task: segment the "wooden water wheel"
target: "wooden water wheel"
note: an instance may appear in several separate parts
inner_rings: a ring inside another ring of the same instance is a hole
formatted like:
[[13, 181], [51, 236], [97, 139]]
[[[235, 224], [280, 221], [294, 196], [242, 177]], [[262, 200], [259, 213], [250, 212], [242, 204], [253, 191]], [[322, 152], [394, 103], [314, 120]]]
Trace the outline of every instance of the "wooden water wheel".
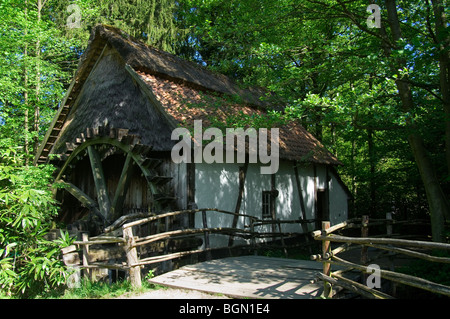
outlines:
[[[59, 168], [55, 180], [60, 194], [59, 198], [64, 198], [62, 194], [66, 190], [77, 203], [70, 202], [66, 205], [72, 221], [86, 213], [95, 215], [100, 223], [100, 228], [103, 229], [125, 214], [129, 213], [131, 207], [136, 210], [158, 213], [171, 201], [176, 199], [168, 194], [166, 184], [171, 180], [171, 176], [162, 176], [158, 169], [162, 161], [153, 157], [150, 146], [140, 144], [140, 137], [128, 133], [127, 129], [110, 129], [106, 126], [93, 129], [89, 129], [72, 143], [66, 143], [66, 149], [63, 155], [59, 157]], [[132, 187], [134, 192], [140, 192], [137, 198], [128, 198], [128, 207], [126, 203], [126, 198]]]

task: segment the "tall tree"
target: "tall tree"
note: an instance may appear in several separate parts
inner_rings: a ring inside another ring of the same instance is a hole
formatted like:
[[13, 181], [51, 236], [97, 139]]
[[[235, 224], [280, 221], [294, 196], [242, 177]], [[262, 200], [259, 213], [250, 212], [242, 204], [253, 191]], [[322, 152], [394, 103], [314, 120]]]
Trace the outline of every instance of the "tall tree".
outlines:
[[[175, 23], [175, 15], [177, 2], [173, 0], [99, 0], [80, 0], [76, 1], [68, 0], [47, 0], [51, 2], [48, 9], [53, 17], [55, 22], [60, 28], [65, 30], [67, 36], [80, 38], [85, 44], [91, 28], [100, 23], [111, 25], [119, 28], [134, 37], [148, 44], [169, 52], [174, 51], [175, 40], [180, 32]], [[79, 28], [67, 28], [67, 20], [70, 15], [74, 16], [78, 12], [81, 24]], [[77, 5], [72, 7], [69, 5]]]
[[46, 125], [51, 119], [56, 109], [71, 75], [63, 70], [64, 61], [69, 59], [73, 54], [71, 43], [62, 37], [60, 31], [54, 27], [51, 21], [44, 19], [42, 12], [44, 2], [37, 0], [20, 1], [16, 0], [2, 0], [0, 4], [1, 8], [0, 35], [0, 46], [4, 58], [0, 62], [1, 87], [0, 98], [0, 116], [1, 120], [0, 131], [2, 137], [13, 137], [18, 146], [22, 147], [27, 154], [31, 156], [41, 137], [41, 127]]
[[[433, 226], [433, 239], [440, 242], [443, 238], [443, 222], [445, 216], [449, 217], [448, 199], [443, 190], [449, 167], [442, 150], [449, 147], [448, 130], [449, 120], [446, 99], [448, 92], [448, 32], [445, 9], [449, 7], [445, 0], [427, 1], [377, 1], [380, 8], [381, 28], [371, 28], [366, 22], [369, 15], [367, 1], [315, 0], [294, 1], [286, 0], [274, 2], [267, 0], [231, 1], [192, 1], [185, 1], [180, 14], [180, 22], [193, 30], [180, 53], [247, 83], [263, 85], [283, 96], [290, 105], [287, 109], [290, 115], [300, 118], [305, 127], [322, 137], [324, 143], [336, 149], [343, 161], [351, 164], [352, 174], [349, 178], [358, 189], [359, 200], [383, 201], [387, 208], [392, 198], [376, 196], [377, 179], [385, 177], [389, 186], [397, 188], [400, 182], [394, 179], [399, 177], [403, 186], [394, 197], [397, 208], [400, 196], [405, 203], [413, 197], [419, 202], [416, 190], [424, 189]], [[408, 183], [413, 176], [420, 176], [422, 183], [411, 188]], [[353, 142], [350, 148], [342, 136]], [[339, 145], [330, 145], [332, 139]], [[361, 185], [367, 189], [361, 194]], [[353, 149], [352, 154], [348, 154], [348, 149]], [[417, 172], [410, 163], [415, 163]], [[399, 168], [408, 170], [402, 173]]]

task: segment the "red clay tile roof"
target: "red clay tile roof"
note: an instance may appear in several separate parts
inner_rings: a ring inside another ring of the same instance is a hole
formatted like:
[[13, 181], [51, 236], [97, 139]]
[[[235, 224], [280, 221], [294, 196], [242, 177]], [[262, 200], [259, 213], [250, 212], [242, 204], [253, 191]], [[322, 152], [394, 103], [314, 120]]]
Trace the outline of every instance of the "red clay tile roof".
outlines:
[[[232, 98], [214, 94], [210, 92], [203, 92], [189, 87], [189, 85], [176, 83], [141, 71], [136, 71], [142, 80], [147, 84], [161, 104], [166, 112], [171, 116], [180, 127], [193, 128], [193, 120], [202, 120], [203, 128], [212, 127], [235, 127], [235, 120], [247, 117], [257, 116], [262, 117], [267, 116], [266, 112], [242, 103], [234, 102]], [[318, 163], [336, 165], [341, 165], [338, 159], [332, 154], [311, 134], [296, 122], [292, 121], [279, 127], [280, 143], [280, 157], [288, 160], [307, 161]]]

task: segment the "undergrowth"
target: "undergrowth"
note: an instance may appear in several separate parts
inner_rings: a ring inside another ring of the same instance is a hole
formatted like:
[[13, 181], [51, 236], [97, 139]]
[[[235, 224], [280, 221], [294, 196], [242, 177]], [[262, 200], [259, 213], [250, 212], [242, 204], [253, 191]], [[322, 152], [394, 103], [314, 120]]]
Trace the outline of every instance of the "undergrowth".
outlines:
[[[450, 264], [444, 263], [435, 262], [431, 262], [426, 260], [417, 259], [412, 261], [407, 267], [402, 267], [397, 271], [407, 274], [422, 278], [433, 282], [448, 286], [450, 286]], [[443, 257], [450, 258], [450, 252], [436, 251], [431, 254], [438, 257]]]
[[40, 295], [36, 298], [41, 299], [109, 299], [118, 298], [125, 295], [126, 296], [135, 295], [158, 289], [167, 289], [163, 286], [154, 284], [148, 282], [148, 279], [152, 277], [152, 273], [149, 273], [142, 282], [142, 286], [139, 288], [132, 287], [131, 283], [127, 280], [123, 280], [112, 283], [104, 282], [105, 281], [94, 282], [88, 279], [83, 278], [78, 288], [68, 288], [56, 290]]

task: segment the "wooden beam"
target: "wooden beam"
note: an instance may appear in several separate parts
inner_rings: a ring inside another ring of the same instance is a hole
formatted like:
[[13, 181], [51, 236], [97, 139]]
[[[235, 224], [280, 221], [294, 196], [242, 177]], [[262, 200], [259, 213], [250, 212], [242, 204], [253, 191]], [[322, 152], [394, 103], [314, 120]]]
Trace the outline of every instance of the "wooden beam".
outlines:
[[[239, 190], [238, 197], [236, 203], [235, 210], [235, 214], [239, 214], [240, 209], [244, 192], [245, 180], [248, 167], [248, 163], [246, 160], [243, 167], [239, 167]], [[231, 228], [235, 228], [237, 227], [238, 219], [239, 215], [235, 215], [233, 218], [232, 224]], [[231, 235], [229, 239], [228, 247], [230, 247], [233, 245], [234, 239]]]
[[441, 249], [450, 250], [450, 244], [435, 242], [421, 241], [400, 239], [386, 238], [364, 237], [366, 238], [358, 237], [350, 237], [338, 235], [331, 234], [326, 236], [322, 235], [316, 236], [313, 238], [316, 240], [326, 240], [334, 242], [346, 242], [354, 244], [371, 245], [379, 244], [392, 245], [396, 245], [413, 247], [417, 247], [425, 249]]
[[101, 161], [99, 154], [96, 149], [92, 146], [88, 146], [88, 152], [90, 161], [97, 194], [98, 201], [100, 213], [103, 215], [106, 220], [108, 220], [110, 216], [111, 205], [107, 190], [106, 184], [106, 180], [105, 178]]
[[142, 283], [141, 284], [141, 279], [140, 266], [134, 266], [139, 264], [139, 259], [135, 245], [135, 237], [134, 239], [132, 228], [128, 227], [129, 228], [123, 228], [123, 237], [126, 241], [125, 250], [127, 259], [127, 263], [129, 268], [129, 273], [130, 281], [133, 287], [141, 287]]
[[[212, 258], [212, 256], [210, 251], [209, 232], [205, 231], [204, 234], [204, 248], [206, 251], [206, 258], [209, 262]], [[206, 230], [208, 228], [207, 224], [206, 211], [202, 211], [202, 218], [203, 226]]]
[[[196, 177], [195, 172], [194, 154], [194, 152], [191, 152], [190, 162], [185, 164], [186, 166], [186, 192], [187, 196], [186, 197], [187, 200], [185, 208], [189, 209], [194, 209], [198, 208], [195, 202], [196, 183], [195, 181]], [[195, 216], [191, 215], [188, 215], [186, 220], [183, 220], [187, 227], [195, 228]]]
[[[331, 250], [331, 248], [330, 241], [323, 240], [325, 241], [322, 241], [322, 256], [323, 260], [326, 260], [325, 256], [326, 254], [330, 254]], [[324, 287], [323, 296], [328, 299], [331, 295], [331, 286], [328, 282], [324, 281]], [[323, 264], [323, 274], [326, 276], [330, 276], [331, 270], [331, 265], [325, 261]], [[328, 221], [323, 221], [322, 224], [322, 230], [326, 231], [330, 226], [330, 222]]]
[[[67, 104], [69, 96], [72, 94], [72, 90], [76, 81], [73, 80], [70, 85], [65, 96], [58, 109], [55, 116], [54, 117], [44, 137], [44, 138], [37, 151], [34, 160], [34, 164], [35, 166], [40, 157], [42, 152], [46, 145], [49, 137], [50, 137], [56, 123], [59, 119], [61, 115], [63, 110], [67, 108]], [[58, 136], [59, 138], [59, 133]]]
[[112, 203], [111, 208], [111, 212], [112, 220], [115, 220], [121, 216], [119, 215], [122, 211], [124, 201], [130, 184], [133, 171], [134, 167], [132, 160], [131, 153], [128, 153], [121, 173]]
[[[93, 279], [91, 277], [92, 273], [87, 267], [89, 264], [89, 245], [83, 245], [82, 261], [82, 265], [85, 267], [84, 272], [85, 272], [85, 276], [89, 279]], [[82, 236], [82, 240], [85, 242], [89, 241], [89, 237], [87, 233], [83, 233]]]
[[[306, 210], [303, 197], [301, 185], [300, 178], [297, 165], [299, 164], [295, 163], [294, 166], [294, 170], [296, 181], [296, 182], [298, 193], [300, 204], [301, 209], [300, 216], [301, 219], [306, 220]], [[307, 227], [301, 227], [303, 228], [303, 232], [306, 233], [308, 232]]]
[[340, 286], [348, 290], [363, 296], [364, 297], [370, 299], [393, 299], [393, 297], [377, 290], [368, 288], [368, 287], [356, 282], [349, 279], [333, 273], [331, 273], [331, 277], [325, 275], [319, 272], [316, 276], [321, 280], [325, 281], [333, 285]]
[[66, 191], [67, 191], [79, 201], [82, 205], [82, 206], [86, 207], [93, 213], [101, 219], [104, 224], [107, 224], [108, 222], [100, 212], [98, 208], [98, 204], [91, 198], [80, 189], [71, 183], [70, 182], [66, 182], [62, 180], [59, 180], [55, 183], [63, 185]]
[[[396, 272], [389, 271], [381, 269], [379, 271], [382, 278], [400, 283], [406, 285], [426, 290], [435, 293], [441, 294], [446, 296], [450, 296], [450, 287], [448, 286], [432, 282], [428, 280], [413, 276]], [[367, 273], [370, 273], [367, 266], [358, 265], [334, 256], [331, 262], [333, 264], [348, 266]]]
[[[211, 234], [227, 234], [235, 236], [245, 237], [249, 237], [254, 234], [247, 230], [232, 228], [218, 227], [216, 228], [201, 228], [178, 230], [170, 231], [156, 234], [136, 239], [134, 246], [140, 246], [148, 244], [154, 242], [170, 238], [183, 236], [194, 235], [203, 233], [208, 232]], [[124, 230], [131, 227], [123, 227]], [[274, 235], [271, 233], [267, 233], [271, 236]]]
[[66, 182], [62, 180], [60, 180], [56, 181], [57, 184], [61, 184], [64, 188], [67, 191], [77, 199], [83, 206], [88, 208], [96, 214], [97, 214], [101, 216], [100, 212], [97, 207], [97, 203], [86, 194], [80, 189], [71, 183], [70, 182]]
[[[278, 218], [276, 218], [275, 201], [274, 191], [276, 191], [276, 176], [275, 174], [271, 174], [271, 188], [270, 205], [270, 212], [272, 220], [274, 221]], [[276, 224], [274, 223], [272, 223], [272, 232], [275, 233], [276, 231]], [[274, 236], [273, 240], [276, 240], [276, 237]], [[279, 230], [281, 234], [281, 227]]]

